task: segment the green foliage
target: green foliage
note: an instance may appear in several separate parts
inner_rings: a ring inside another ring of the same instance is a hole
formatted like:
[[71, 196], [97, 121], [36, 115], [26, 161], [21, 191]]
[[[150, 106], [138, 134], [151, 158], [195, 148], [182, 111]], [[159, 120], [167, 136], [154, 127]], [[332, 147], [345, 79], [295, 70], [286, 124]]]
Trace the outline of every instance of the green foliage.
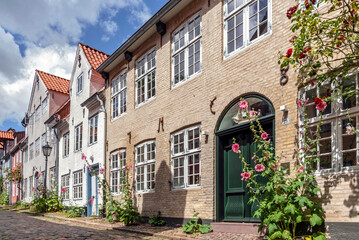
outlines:
[[[315, 182], [313, 164], [318, 161], [317, 157], [311, 157], [307, 155], [300, 155], [300, 162], [304, 165], [297, 165], [294, 169], [295, 174], [291, 177], [287, 175], [280, 163], [284, 156], [274, 156], [274, 147], [271, 142], [267, 137], [260, 123], [258, 116], [254, 116], [250, 122], [250, 128], [253, 132], [254, 140], [259, 149], [253, 155], [254, 164], [250, 164], [246, 158], [239, 153], [239, 157], [243, 163], [245, 173], [247, 173], [248, 178], [242, 178], [246, 182], [251, 194], [250, 203], [258, 202], [258, 209], [254, 214], [254, 216], [261, 219], [261, 225], [260, 230], [267, 225], [267, 233], [268, 239], [293, 239], [297, 238], [296, 229], [299, 223], [308, 222], [313, 226], [320, 226], [324, 221], [322, 207], [315, 201], [319, 189]], [[263, 169], [260, 171], [252, 165], [262, 165]], [[250, 112], [246, 109], [247, 119], [251, 119]], [[269, 180], [265, 183], [256, 180], [263, 179], [263, 177]], [[313, 145], [309, 145], [312, 147], [316, 146], [316, 141]], [[321, 137], [318, 131], [317, 138]], [[306, 134], [304, 129], [304, 136]]]
[[[127, 172], [133, 167], [129, 165], [125, 166], [125, 170], [121, 170], [120, 174], [125, 176], [125, 177], [122, 183], [121, 192], [121, 201], [115, 200], [111, 192], [111, 189], [109, 184], [105, 179], [101, 179], [98, 173], [93, 170], [87, 159], [83, 153], [82, 158], [86, 163], [89, 170], [93, 171], [99, 183], [100, 194], [102, 192], [104, 196], [104, 209], [103, 209], [105, 217], [107, 218], [109, 222], [122, 222], [126, 225], [136, 224], [144, 221], [141, 218], [137, 208], [134, 204], [131, 191]], [[104, 174], [104, 170], [100, 169], [100, 174]], [[120, 169], [122, 169], [122, 163], [120, 160]]]
[[0, 195], [0, 205], [8, 205], [9, 203], [9, 197], [10, 197], [7, 190], [6, 184], [3, 184], [2, 187]]
[[43, 212], [41, 213], [50, 212], [55, 212], [59, 211], [63, 209], [62, 200], [62, 199], [58, 194], [56, 190], [55, 191], [56, 187], [52, 188], [55, 190], [49, 190], [44, 188], [41, 184], [38, 189], [34, 189], [34, 193], [32, 202], [31, 203], [34, 208], [37, 212]]
[[149, 224], [151, 224], [153, 226], [161, 226], [165, 225], [166, 222], [162, 219], [160, 215], [161, 215], [161, 213], [159, 210], [158, 213], [152, 216], [153, 217], [149, 219]]
[[187, 224], [182, 227], [182, 230], [186, 233], [190, 233], [190, 234], [194, 233], [199, 232], [202, 234], [205, 234], [211, 231], [212, 226], [204, 224], [205, 225], [203, 225], [199, 223], [200, 220], [201, 219], [196, 217], [200, 214], [198, 213], [197, 213], [192, 216], [197, 219], [191, 219]]
[[69, 207], [69, 209], [65, 210], [64, 211], [64, 212], [68, 218], [73, 218], [80, 217], [82, 216], [83, 210], [79, 209], [81, 208], [75, 207]]

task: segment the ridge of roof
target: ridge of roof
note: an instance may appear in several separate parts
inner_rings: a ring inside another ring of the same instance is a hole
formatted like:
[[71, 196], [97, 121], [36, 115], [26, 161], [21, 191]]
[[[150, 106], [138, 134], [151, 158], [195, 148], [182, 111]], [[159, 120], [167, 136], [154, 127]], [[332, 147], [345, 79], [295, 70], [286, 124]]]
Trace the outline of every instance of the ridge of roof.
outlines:
[[96, 70], [110, 55], [103, 52], [85, 44], [79, 42], [79, 44], [83, 51], [86, 57], [92, 68], [96, 71]]
[[45, 85], [48, 90], [52, 90], [55, 91], [69, 95], [69, 87], [70, 81], [67, 79], [48, 73], [44, 72], [40, 70], [37, 69], [35, 70], [41, 78]]

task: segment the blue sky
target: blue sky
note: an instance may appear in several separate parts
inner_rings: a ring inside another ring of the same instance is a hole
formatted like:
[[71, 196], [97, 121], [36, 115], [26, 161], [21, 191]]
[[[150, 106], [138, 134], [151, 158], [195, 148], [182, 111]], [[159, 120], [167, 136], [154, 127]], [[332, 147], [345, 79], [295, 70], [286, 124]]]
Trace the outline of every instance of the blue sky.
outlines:
[[30, 1], [14, 0], [9, 1], [0, 0], [0, 92], [0, 130], [6, 130], [11, 127], [19, 131], [23, 129], [20, 122], [27, 109], [35, 68], [69, 79], [71, 75], [72, 65], [74, 60], [77, 43], [81, 42], [109, 54], [111, 54], [155, 13], [168, 1], [166, 0], [79, 0], [67, 1], [57, 0], [53, 1], [45, 0], [34, 0]]

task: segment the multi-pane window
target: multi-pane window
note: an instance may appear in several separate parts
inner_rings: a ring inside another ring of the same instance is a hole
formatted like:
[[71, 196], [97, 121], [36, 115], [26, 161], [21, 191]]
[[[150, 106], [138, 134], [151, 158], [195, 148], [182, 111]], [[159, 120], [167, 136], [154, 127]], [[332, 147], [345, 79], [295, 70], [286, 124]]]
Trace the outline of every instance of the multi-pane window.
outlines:
[[155, 141], [149, 141], [137, 146], [135, 149], [135, 166], [136, 190], [137, 192], [154, 190], [155, 186], [155, 170], [156, 154], [156, 150]]
[[224, 6], [224, 22], [225, 34], [224, 38], [225, 42], [225, 55], [228, 56], [233, 52], [239, 49], [243, 48], [247, 46], [257, 39], [269, 33], [270, 25], [270, 0], [226, 0]]
[[70, 135], [68, 131], [67, 133], [63, 135], [63, 156], [65, 157], [69, 156], [70, 140]]
[[46, 96], [45, 98], [42, 102], [42, 112], [43, 114], [47, 112], [48, 100], [48, 99]]
[[61, 176], [61, 194], [64, 200], [65, 199], [69, 199], [69, 190], [70, 174], [66, 174], [66, 175]]
[[83, 184], [82, 175], [82, 170], [81, 170], [73, 173], [73, 198], [76, 199], [81, 199], [83, 194], [83, 189], [82, 182]]
[[136, 106], [141, 104], [156, 96], [156, 51], [154, 48], [143, 56], [136, 63]]
[[39, 121], [40, 119], [40, 110], [41, 110], [39, 105], [36, 109], [35, 114], [35, 121]]
[[75, 127], [75, 151], [78, 151], [82, 149], [82, 143], [83, 129], [83, 125], [81, 124]]
[[111, 92], [112, 110], [112, 119], [113, 119], [120, 116], [124, 113], [126, 112], [127, 102], [127, 79], [126, 81], [127, 75], [127, 71], [123, 71], [122, 73], [117, 76], [114, 80], [112, 80]]
[[23, 154], [23, 161], [26, 162], [27, 162], [28, 158], [28, 149], [26, 149], [28, 148], [24, 149]]
[[113, 193], [120, 193], [122, 188], [122, 183], [123, 185], [125, 179], [126, 154], [126, 150], [121, 150], [111, 154], [111, 171], [110, 175], [111, 179], [111, 185], [110, 185], [112, 194]]
[[193, 75], [197, 73], [201, 72], [201, 57], [202, 39], [201, 18], [201, 14], [197, 14], [189, 20], [178, 29], [172, 36], [172, 85], [173, 87], [180, 83], [185, 81]]
[[40, 153], [40, 138], [37, 138], [35, 141], [35, 156], [38, 156]]
[[[309, 136], [314, 139], [316, 137], [315, 133], [319, 122], [322, 122], [320, 130], [320, 137], [316, 150], [319, 161], [314, 166], [318, 172], [327, 172], [347, 170], [354, 168], [358, 168], [359, 164], [358, 156], [359, 144], [359, 138], [352, 130], [353, 128], [358, 130], [359, 114], [359, 96], [355, 92], [358, 88], [358, 82], [359, 78], [358, 74], [354, 74], [339, 81], [343, 96], [330, 101], [331, 95], [335, 86], [328, 84], [322, 84], [320, 87], [316, 86], [310, 86], [300, 91], [300, 99], [304, 101], [308, 99], [305, 109], [306, 110], [309, 126]], [[323, 116], [323, 120], [320, 119], [319, 112], [316, 108], [314, 100], [318, 97], [327, 100], [327, 108], [322, 112]], [[303, 114], [301, 111], [301, 124], [303, 124]]]
[[82, 92], [83, 88], [83, 73], [82, 73], [78, 76], [77, 81], [77, 89], [76, 93], [78, 94]]
[[196, 126], [181, 131], [176, 133], [172, 134], [171, 139], [172, 180], [173, 186], [175, 188], [186, 188], [200, 185], [200, 170], [201, 148], [201, 136], [200, 132], [201, 130], [200, 126]]
[[42, 133], [42, 146], [46, 145], [47, 141], [47, 134], [46, 131], [43, 135]]
[[97, 142], [98, 135], [98, 115], [94, 116], [95, 117], [90, 118], [89, 123], [89, 144], [92, 144]]
[[50, 168], [49, 180], [50, 190], [51, 190], [54, 185], [56, 180], [55, 177], [55, 173], [56, 169], [57, 168], [54, 167]]
[[30, 156], [29, 159], [32, 160], [34, 156], [34, 145], [35, 144], [31, 143], [29, 148], [30, 152]]
[[32, 190], [33, 186], [33, 176], [30, 176], [29, 179], [29, 196], [31, 197], [33, 192], [33, 188]]
[[27, 196], [27, 180], [29, 179], [25, 178], [24, 180], [23, 191], [24, 198], [28, 197]]

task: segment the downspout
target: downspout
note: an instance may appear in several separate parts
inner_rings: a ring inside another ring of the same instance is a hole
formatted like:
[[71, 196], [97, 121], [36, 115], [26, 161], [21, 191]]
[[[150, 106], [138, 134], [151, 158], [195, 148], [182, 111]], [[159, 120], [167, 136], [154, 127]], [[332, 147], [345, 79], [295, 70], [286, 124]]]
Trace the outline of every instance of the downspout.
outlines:
[[[96, 95], [96, 99], [99, 101], [100, 105], [101, 106], [99, 111], [104, 113], [104, 118], [103, 116], [104, 124], [104, 145], [103, 162], [103, 166], [105, 169], [107, 168], [106, 163], [106, 149], [107, 129], [106, 114], [106, 110], [104, 104], [104, 103], [99, 97], [98, 92]], [[104, 208], [105, 210], [104, 204], [106, 200], [105, 194], [103, 194], [103, 207], [102, 211], [104, 214]], [[104, 180], [102, 181], [106, 181], [107, 170], [105, 173]], [[103, 186], [105, 185], [103, 184], [102, 184]]]

